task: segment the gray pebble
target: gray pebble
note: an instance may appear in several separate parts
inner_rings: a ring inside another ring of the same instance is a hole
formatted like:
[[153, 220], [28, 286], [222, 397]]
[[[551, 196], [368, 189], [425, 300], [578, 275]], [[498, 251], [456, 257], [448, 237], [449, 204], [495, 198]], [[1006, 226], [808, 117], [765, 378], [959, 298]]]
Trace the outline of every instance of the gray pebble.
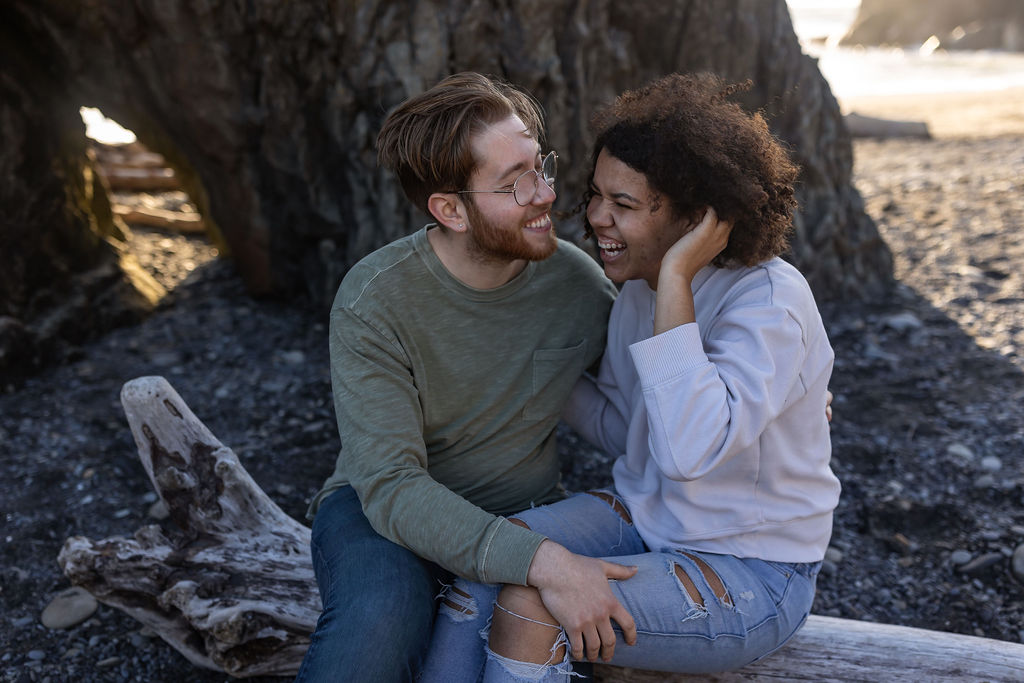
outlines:
[[950, 560], [955, 565], [963, 565], [969, 562], [973, 557], [971, 552], [961, 549], [957, 549], [951, 555]]
[[36, 661], [40, 661], [46, 658], [46, 653], [41, 650], [30, 650], [27, 655], [29, 659]]
[[975, 479], [973, 486], [977, 489], [987, 489], [992, 488], [995, 484], [995, 478], [990, 474], [983, 474]]
[[975, 454], [967, 446], [961, 443], [953, 443], [947, 447], [947, 453], [952, 456], [965, 460], [973, 460]]
[[921, 321], [915, 314], [908, 312], [904, 312], [883, 318], [882, 325], [898, 332], [904, 332], [922, 327]]
[[49, 629], [65, 629], [83, 622], [93, 615], [99, 606], [96, 600], [86, 589], [75, 586], [61, 592], [47, 605], [41, 616], [41, 623]]
[[118, 656], [112, 656], [99, 661], [95, 664], [99, 668], [109, 668], [117, 665], [122, 659]]
[[23, 628], [30, 625], [35, 621], [34, 617], [28, 616], [24, 616], [11, 621], [12, 626], [19, 628]]
[[150, 505], [147, 511], [147, 515], [151, 518], [158, 520], [163, 520], [169, 518], [169, 511], [164, 501], [159, 499]]
[[829, 546], [826, 551], [825, 555], [825, 559], [837, 565], [843, 562], [844, 556], [843, 552], [839, 549], [833, 546]]
[[981, 469], [987, 472], [994, 472], [999, 471], [1002, 467], [1002, 463], [999, 457], [993, 456], [987, 456], [981, 459]]
[[1004, 559], [1001, 553], [986, 553], [977, 557], [965, 564], [957, 567], [957, 571], [968, 575], [978, 573], [1000, 562]]
[[1014, 577], [1023, 582], [1024, 582], [1024, 544], [1021, 544], [1014, 550], [1011, 561], [1011, 567]]

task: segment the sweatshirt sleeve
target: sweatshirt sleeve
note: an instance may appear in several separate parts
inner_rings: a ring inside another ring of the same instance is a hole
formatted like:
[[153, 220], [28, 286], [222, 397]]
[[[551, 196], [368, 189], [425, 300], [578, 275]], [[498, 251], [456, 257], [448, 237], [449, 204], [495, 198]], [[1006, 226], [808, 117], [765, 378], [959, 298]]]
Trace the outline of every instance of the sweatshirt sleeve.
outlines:
[[806, 392], [799, 375], [806, 352], [802, 328], [785, 308], [769, 303], [740, 306], [725, 311], [712, 323], [703, 341], [697, 323], [688, 323], [631, 345], [629, 349], [641, 382], [649, 429], [649, 448], [660, 470], [670, 479], [686, 481], [701, 478], [728, 459], [751, 446], [793, 398]]
[[625, 416], [618, 410], [605, 391], [613, 388], [586, 373], [577, 382], [563, 411], [562, 416], [566, 423], [582, 436], [587, 441], [607, 454], [615, 457], [625, 452], [628, 422]]
[[423, 415], [408, 359], [402, 349], [347, 308], [339, 308], [331, 313], [330, 348], [333, 396], [342, 444], [339, 466], [357, 493], [369, 522], [379, 534], [463, 577], [480, 582], [525, 584], [530, 563], [544, 536], [515, 525], [476, 506], [433, 479], [427, 471], [427, 456], [423, 436]]

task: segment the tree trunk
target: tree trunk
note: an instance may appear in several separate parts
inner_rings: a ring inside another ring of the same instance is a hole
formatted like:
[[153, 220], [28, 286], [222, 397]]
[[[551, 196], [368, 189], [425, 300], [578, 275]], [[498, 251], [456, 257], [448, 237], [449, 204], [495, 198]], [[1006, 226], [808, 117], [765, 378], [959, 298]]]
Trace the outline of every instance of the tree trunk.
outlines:
[[614, 1], [530, 0], [520, 2], [433, 0], [337, 2], [231, 2], [199, 0], [91, 0], [84, 4], [55, 0], [9, 0], [3, 13], [10, 27], [4, 39], [8, 52], [22, 49], [28, 25], [39, 48], [38, 57], [68, 86], [51, 95], [63, 113], [92, 104], [133, 130], [147, 146], [165, 156], [199, 208], [212, 235], [226, 243], [252, 293], [286, 293], [304, 289], [316, 300], [329, 301], [346, 269], [369, 251], [413, 230], [425, 220], [406, 203], [394, 178], [375, 166], [374, 138], [389, 108], [454, 71], [472, 69], [503, 76], [531, 90], [547, 108], [551, 142], [569, 169], [560, 188], [560, 208], [570, 208], [584, 189], [588, 120], [595, 107], [625, 89], [671, 71], [713, 70], [729, 80], [753, 79], [743, 104], [765, 111], [775, 132], [790, 146], [803, 169], [792, 257], [821, 298], [874, 296], [891, 284], [891, 257], [851, 184], [852, 150], [836, 103], [812, 59], [802, 55], [783, 0], [687, 0], [628, 3]]
[[136, 321], [153, 307], [163, 294], [163, 288], [137, 266], [124, 249], [123, 223], [115, 222], [104, 187], [86, 145], [85, 129], [77, 110], [62, 95], [65, 82], [50, 68], [40, 27], [20, 22], [16, 40], [10, 33], [14, 26], [10, 8], [0, 8], [0, 153], [0, 381], [21, 376], [61, 351], [61, 342], [78, 342], [116, 325]]
[[[145, 624], [196, 665], [223, 670], [234, 676], [295, 675], [320, 611], [309, 547], [309, 530], [283, 513], [253, 481], [231, 450], [217, 440], [162, 377], [142, 377], [126, 384], [120, 396], [145, 469], [180, 532], [166, 533], [154, 525], [138, 530], [132, 539], [114, 538], [96, 542], [79, 536], [67, 539], [57, 561], [72, 582], [89, 590], [100, 601], [123, 610]], [[791, 680], [830, 681], [918, 680], [937, 681], [985, 680], [1024, 681], [1024, 645], [969, 636], [813, 616], [786, 646], [767, 658], [733, 673], [693, 676], [602, 666], [594, 667], [597, 679], [606, 683]]]

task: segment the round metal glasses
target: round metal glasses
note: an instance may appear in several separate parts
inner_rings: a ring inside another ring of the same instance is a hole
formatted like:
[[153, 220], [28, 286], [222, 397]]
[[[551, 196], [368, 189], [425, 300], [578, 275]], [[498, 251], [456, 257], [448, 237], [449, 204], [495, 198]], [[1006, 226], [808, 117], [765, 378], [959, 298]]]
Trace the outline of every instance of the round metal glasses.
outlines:
[[518, 176], [511, 189], [489, 190], [467, 190], [457, 191], [456, 194], [473, 193], [485, 193], [512, 194], [514, 199], [519, 206], [526, 206], [534, 200], [540, 188], [540, 180], [544, 181], [548, 187], [553, 188], [557, 170], [557, 154], [552, 151], [542, 158], [540, 169], [531, 169]]

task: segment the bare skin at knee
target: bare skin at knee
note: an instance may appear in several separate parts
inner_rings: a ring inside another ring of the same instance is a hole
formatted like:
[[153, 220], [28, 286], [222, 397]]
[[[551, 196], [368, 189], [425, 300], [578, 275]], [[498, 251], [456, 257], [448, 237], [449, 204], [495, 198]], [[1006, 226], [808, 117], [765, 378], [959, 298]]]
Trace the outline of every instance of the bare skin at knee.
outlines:
[[[475, 613], [472, 609], [463, 605], [457, 603], [448, 598], [444, 598], [443, 604], [448, 607], [459, 612], [469, 615], [474, 615]], [[473, 599], [470, 595], [460, 589], [455, 587], [451, 587], [449, 591], [469, 600]]]
[[611, 506], [615, 512], [619, 514], [622, 519], [628, 524], [632, 524], [632, 520], [628, 511], [620, 501], [610, 494], [604, 491], [588, 491], [587, 494], [599, 498]]
[[[733, 602], [723, 582], [714, 570], [702, 558], [686, 553], [682, 553], [695, 562], [702, 573], [706, 581], [718, 599], [725, 605], [732, 606]], [[677, 575], [683, 583], [691, 597], [693, 597], [695, 602], [704, 607], [703, 601], [689, 576], [677, 565], [675, 569]]]
[[561, 661], [565, 655], [565, 645], [552, 651], [561, 631], [555, 619], [545, 607], [537, 590], [531, 587], [509, 585], [501, 590], [497, 602], [501, 607], [495, 608], [490, 631], [490, 647], [496, 654], [519, 661], [542, 664], [552, 661]]

